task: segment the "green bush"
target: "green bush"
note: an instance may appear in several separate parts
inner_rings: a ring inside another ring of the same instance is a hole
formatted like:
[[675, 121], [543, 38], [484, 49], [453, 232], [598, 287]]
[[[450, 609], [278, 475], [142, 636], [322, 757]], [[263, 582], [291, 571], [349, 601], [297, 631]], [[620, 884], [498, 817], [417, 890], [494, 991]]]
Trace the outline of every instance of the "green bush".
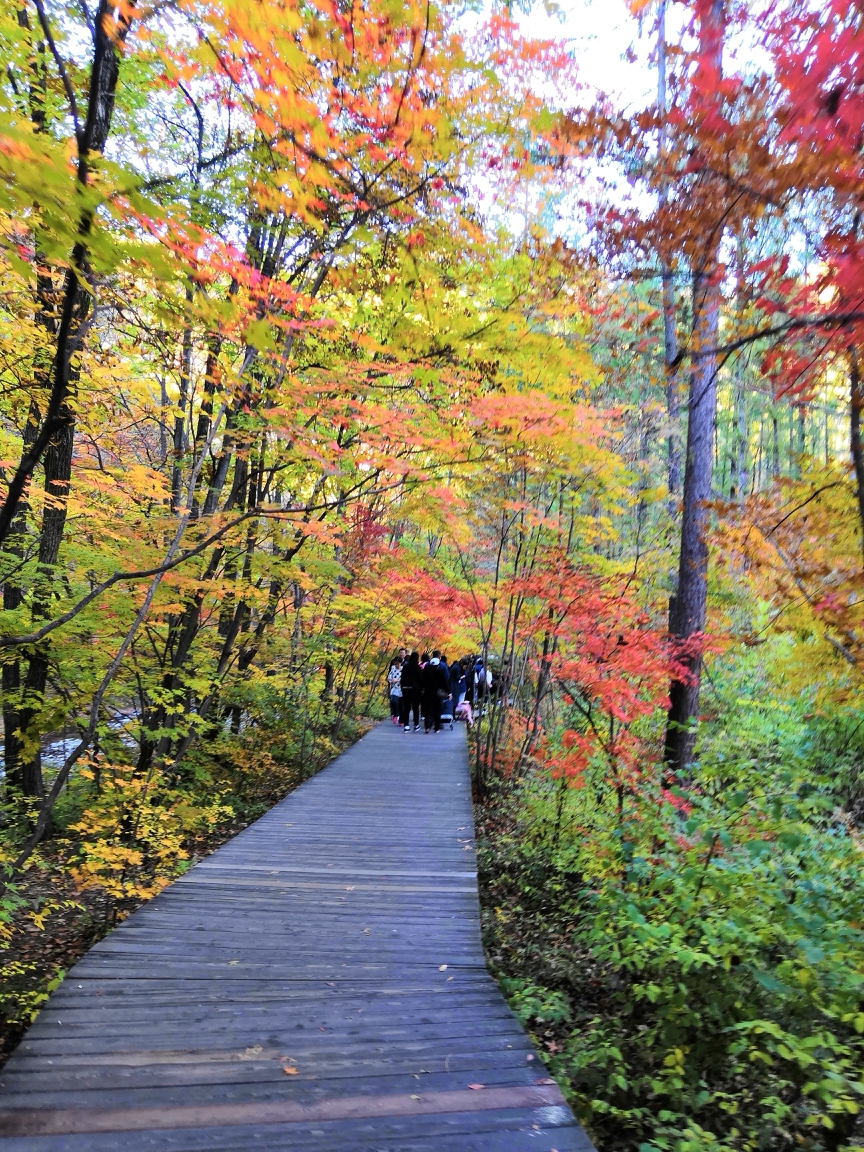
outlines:
[[546, 1051], [548, 1065], [602, 1149], [637, 1150], [837, 1149], [862, 1143], [859, 1116], [864, 1097], [864, 893], [861, 844], [837, 802], [837, 780], [825, 774], [824, 735], [808, 726], [803, 708], [757, 702], [758, 685], [707, 732], [691, 779], [666, 792], [646, 774], [619, 811], [600, 765], [578, 791], [566, 790], [539, 772], [491, 801], [481, 853], [487, 945], [512, 1006]]

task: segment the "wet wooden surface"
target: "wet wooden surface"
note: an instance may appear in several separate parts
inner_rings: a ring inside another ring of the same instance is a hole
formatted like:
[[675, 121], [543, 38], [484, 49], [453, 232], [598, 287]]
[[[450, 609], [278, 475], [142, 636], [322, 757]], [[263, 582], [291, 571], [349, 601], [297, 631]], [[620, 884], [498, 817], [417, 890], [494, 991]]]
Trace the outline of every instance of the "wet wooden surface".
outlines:
[[117, 928], [70, 972], [0, 1074], [0, 1152], [111, 1152], [274, 1149], [305, 1152], [592, 1152], [589, 1144], [485, 969], [480, 937], [465, 729], [426, 736], [384, 724]]

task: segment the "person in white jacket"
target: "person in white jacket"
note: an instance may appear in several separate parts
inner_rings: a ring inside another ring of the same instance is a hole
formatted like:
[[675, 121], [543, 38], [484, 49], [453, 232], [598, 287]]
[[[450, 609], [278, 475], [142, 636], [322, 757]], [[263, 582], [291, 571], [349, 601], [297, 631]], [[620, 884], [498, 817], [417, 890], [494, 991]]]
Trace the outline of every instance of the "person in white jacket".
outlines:
[[402, 710], [402, 699], [401, 680], [403, 661], [402, 656], [397, 656], [390, 666], [387, 677], [391, 716], [391, 722], [397, 726], [400, 722], [400, 718]]

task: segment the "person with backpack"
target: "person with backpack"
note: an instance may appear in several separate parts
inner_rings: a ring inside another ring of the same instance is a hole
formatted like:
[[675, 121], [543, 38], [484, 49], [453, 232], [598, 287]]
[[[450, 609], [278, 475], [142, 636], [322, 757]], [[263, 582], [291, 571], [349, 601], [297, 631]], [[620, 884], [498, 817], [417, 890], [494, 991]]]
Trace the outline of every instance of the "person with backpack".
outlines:
[[449, 675], [441, 662], [440, 650], [435, 650], [423, 670], [422, 689], [422, 704], [425, 730], [427, 734], [433, 729], [437, 734], [441, 729], [441, 707], [444, 700], [450, 697]]
[[475, 709], [481, 713], [484, 709], [489, 695], [489, 690], [492, 678], [488, 670], [483, 663], [482, 657], [478, 656], [473, 669], [474, 685]]
[[450, 669], [448, 660], [446, 655], [442, 652], [439, 658], [442, 669], [446, 678], [446, 686], [448, 693], [452, 693], [452, 685], [450, 675]]

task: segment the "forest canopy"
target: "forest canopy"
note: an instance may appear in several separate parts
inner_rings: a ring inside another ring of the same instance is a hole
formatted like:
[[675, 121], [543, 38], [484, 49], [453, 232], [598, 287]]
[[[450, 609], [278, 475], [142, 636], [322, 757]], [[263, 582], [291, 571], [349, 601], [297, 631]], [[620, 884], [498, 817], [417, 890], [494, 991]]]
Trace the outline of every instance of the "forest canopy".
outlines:
[[0, 8], [0, 644], [3, 744], [0, 996], [8, 1051], [81, 949], [322, 766], [386, 710], [386, 671], [398, 646], [480, 657], [493, 685], [469, 735], [489, 963], [599, 1149], [847, 1149], [864, 1144], [864, 942], [862, 938], [864, 463], [862, 443], [864, 13], [854, 0], [631, 0], [632, 34], [654, 89], [642, 106], [589, 88], [564, 8], [549, 39], [532, 34], [531, 10], [427, 0], [18, 1]]

